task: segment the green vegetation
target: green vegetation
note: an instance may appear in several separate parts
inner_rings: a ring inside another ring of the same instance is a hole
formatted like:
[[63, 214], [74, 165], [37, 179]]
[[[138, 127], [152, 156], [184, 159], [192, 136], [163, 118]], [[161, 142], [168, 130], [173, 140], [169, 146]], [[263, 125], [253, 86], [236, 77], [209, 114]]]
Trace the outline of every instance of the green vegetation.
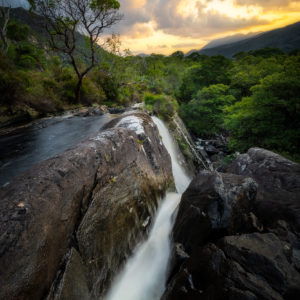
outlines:
[[144, 99], [145, 105], [146, 103], [146, 108], [153, 113], [159, 116], [166, 121], [168, 121], [173, 117], [176, 112], [178, 108], [178, 104], [176, 100], [170, 96], [164, 95], [155, 95], [150, 93], [146, 93]]
[[182, 103], [181, 108], [181, 114], [182, 118], [186, 121], [189, 127], [196, 133], [200, 135], [211, 135], [224, 132], [224, 114], [223, 112], [224, 108], [234, 103], [235, 101], [235, 97], [228, 94], [229, 86], [222, 84], [215, 85], [211, 85], [207, 87], [200, 89], [196, 95], [192, 100], [187, 103]]
[[[226, 75], [221, 80], [222, 84], [209, 84], [207, 81], [206, 86], [195, 85], [196, 80], [190, 85], [188, 80], [182, 83], [183, 88], [190, 90], [189, 98], [182, 97], [183, 102], [180, 108], [180, 115], [192, 131], [198, 135], [210, 136], [216, 133], [222, 133], [229, 136], [231, 149], [243, 152], [253, 146], [260, 146], [281, 153], [299, 161], [299, 149], [300, 133], [299, 129], [300, 89], [300, 56], [297, 52], [287, 55], [278, 49], [267, 48], [247, 53], [238, 53], [226, 70]], [[198, 66], [186, 70], [184, 78], [193, 77], [195, 68], [202, 69]]]
[[[95, 55], [95, 66], [83, 77], [79, 100], [75, 97], [78, 84], [78, 74], [66, 56], [55, 52], [45, 42], [47, 32], [37, 32], [37, 22], [30, 22], [40, 17], [25, 17], [29, 12], [22, 11], [23, 24], [16, 18], [11, 18], [7, 25], [7, 50], [0, 53], [0, 111], [2, 123], [10, 116], [16, 116], [22, 113], [34, 117], [82, 105], [94, 105], [125, 106], [144, 101], [147, 109], [168, 122], [177, 111], [190, 130], [197, 136], [210, 137], [217, 133], [228, 136], [231, 150], [242, 152], [253, 146], [263, 147], [280, 153], [292, 159], [299, 160], [300, 138], [299, 124], [300, 94], [300, 51], [295, 50], [288, 54], [283, 53], [280, 49], [268, 48], [236, 54], [232, 60], [219, 55], [212, 57], [195, 53], [185, 56], [179, 50], [168, 57], [155, 54], [143, 57], [134, 56], [128, 51], [121, 53], [118, 36], [113, 36], [108, 42], [106, 51], [99, 47], [94, 47]], [[81, 35], [77, 33], [79, 51], [75, 52], [77, 67], [85, 71], [90, 62], [82, 52], [91, 50]], [[180, 141], [180, 147], [184, 150], [185, 146], [184, 142]], [[12, 15], [16, 16], [15, 10], [11, 10]], [[24, 20], [31, 20], [26, 25]]]

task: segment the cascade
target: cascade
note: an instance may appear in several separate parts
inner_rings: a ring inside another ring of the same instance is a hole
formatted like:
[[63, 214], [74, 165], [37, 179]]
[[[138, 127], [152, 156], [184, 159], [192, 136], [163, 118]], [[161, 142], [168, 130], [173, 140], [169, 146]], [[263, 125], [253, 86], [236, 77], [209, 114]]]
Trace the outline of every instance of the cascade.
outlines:
[[167, 268], [171, 250], [170, 234], [173, 226], [173, 214], [181, 199], [181, 194], [185, 191], [191, 180], [184, 169], [179, 163], [177, 149], [173, 139], [164, 123], [160, 119], [153, 117], [152, 119], [157, 126], [163, 142], [171, 157], [173, 175], [176, 188], [178, 193], [167, 193], [160, 206], [157, 211], [152, 228], [147, 239], [140, 245], [136, 249], [132, 257], [127, 262], [124, 268], [121, 272], [115, 279], [107, 295], [106, 300], [159, 300], [165, 289], [166, 276]]
[[203, 160], [195, 149], [195, 148], [192, 144], [189, 139], [185, 134], [180, 126], [176, 120], [177, 119], [173, 119], [174, 123], [181, 134], [184, 138], [186, 142], [191, 150], [194, 156], [200, 164], [202, 164], [205, 169], [209, 169], [209, 170], [213, 171], [213, 168], [210, 162]]

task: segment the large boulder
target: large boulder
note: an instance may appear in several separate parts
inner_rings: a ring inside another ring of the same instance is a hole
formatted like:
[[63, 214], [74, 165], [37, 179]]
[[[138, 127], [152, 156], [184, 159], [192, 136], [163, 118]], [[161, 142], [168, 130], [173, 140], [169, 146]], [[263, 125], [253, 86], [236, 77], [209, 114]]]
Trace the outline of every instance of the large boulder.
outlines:
[[296, 299], [300, 293], [300, 265], [299, 202], [300, 196], [299, 165], [269, 151], [262, 149], [254, 148], [249, 150], [247, 154], [240, 155], [229, 167], [230, 173], [222, 173], [203, 171], [194, 179], [182, 198], [173, 231], [174, 247], [167, 287], [163, 300], [194, 300], [198, 299], [223, 300], [229, 299], [250, 300], [269, 300]]
[[91, 137], [69, 150], [37, 165], [17, 177], [7, 186], [0, 189], [0, 287], [0, 299], [6, 300], [15, 299], [91, 299], [100, 297], [111, 277], [117, 270], [147, 229], [148, 220], [153, 214], [158, 201], [163, 195], [169, 184], [173, 181], [170, 158], [160, 139], [158, 130], [148, 115], [137, 113], [121, 117], [116, 124], [111, 124], [110, 128]]
[[209, 243], [198, 249], [197, 253], [183, 263], [179, 270], [169, 284], [168, 289], [164, 296], [164, 299], [187, 299], [191, 300], [204, 299], [224, 300], [229, 299], [250, 300], [271, 300], [296, 299], [300, 292], [300, 275], [291, 262], [292, 250], [291, 245], [280, 241], [278, 237], [271, 233], [262, 234], [260, 233], [253, 233], [234, 236], [227, 236], [221, 239], [216, 243]]
[[216, 172], [204, 171], [200, 172], [190, 185], [183, 195], [173, 230], [173, 236], [175, 243], [181, 243], [187, 251], [192, 252], [194, 248], [206, 242], [212, 235], [217, 236], [221, 236], [225, 234], [241, 233], [251, 225], [251, 219], [249, 213], [251, 212], [256, 194], [256, 184], [254, 180], [250, 178], [231, 174], [224, 174]]
[[239, 155], [228, 168], [227, 172], [250, 177], [254, 179], [258, 184], [258, 190], [255, 210], [261, 221], [267, 226], [273, 226], [279, 220], [284, 220], [290, 224], [295, 230], [300, 231], [300, 165], [289, 160], [279, 155], [267, 150], [259, 148], [250, 148], [246, 154]]

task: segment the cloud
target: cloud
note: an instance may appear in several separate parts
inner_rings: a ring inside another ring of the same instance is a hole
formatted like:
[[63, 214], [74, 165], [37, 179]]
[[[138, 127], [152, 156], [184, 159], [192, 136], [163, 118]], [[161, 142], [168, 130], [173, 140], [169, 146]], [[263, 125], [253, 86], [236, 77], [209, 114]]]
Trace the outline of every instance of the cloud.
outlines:
[[207, 10], [206, 4], [211, 1], [202, 2], [204, 1], [194, 1], [194, 15], [188, 15], [182, 14], [180, 10], [178, 10], [178, 6], [186, 3], [180, 0], [169, 0], [165, 1], [161, 0], [159, 2], [165, 5], [157, 6], [156, 8], [154, 18], [157, 24], [157, 28], [162, 30], [166, 33], [184, 37], [202, 38], [214, 34], [234, 30], [246, 28], [256, 25], [268, 24], [268, 21], [257, 17], [246, 18], [240, 17], [232, 17], [213, 9]]
[[191, 43], [181, 43], [175, 44], [171, 46], [174, 49], [180, 49], [191, 48], [189, 49], [195, 48], [199, 48], [199, 43], [193, 42]]
[[130, 33], [130, 37], [133, 39], [143, 38], [151, 36], [153, 33], [153, 29], [151, 25], [152, 24], [146, 23], [136, 23], [131, 26], [132, 32]]
[[[160, 30], [167, 34], [182, 37], [202, 38], [214, 34], [234, 30], [246, 28], [256, 25], [261, 25], [269, 23], [262, 18], [256, 17], [233, 17], [212, 9], [208, 9], [207, 6], [212, 0], [124, 0], [119, 0], [121, 4], [121, 11], [124, 15], [124, 19], [116, 29], [121, 34], [134, 37], [136, 35], [134, 32], [137, 23], [147, 23], [151, 22], [153, 25], [153, 30]], [[238, 1], [255, 1], [253, 0], [235, 0]]]
[[[113, 27], [113, 31], [120, 33], [121, 39], [126, 41], [130, 48], [135, 49], [165, 49], [164, 53], [179, 49], [198, 48], [198, 46], [215, 38], [219, 38], [239, 32], [246, 33], [250, 31], [260, 31], [273, 29], [276, 22], [282, 26], [287, 25], [287, 17], [286, 12], [290, 12], [290, 19], [294, 18], [299, 9], [300, 0], [192, 0], [119, 0], [124, 18], [118, 25]], [[165, 44], [169, 47], [159, 47]], [[282, 13], [276, 13], [277, 10]]]
[[300, 2], [297, 0], [255, 0], [235, 0], [235, 4], [245, 6], [252, 5], [261, 7], [265, 9], [276, 8], [288, 7], [288, 6], [293, 3]]

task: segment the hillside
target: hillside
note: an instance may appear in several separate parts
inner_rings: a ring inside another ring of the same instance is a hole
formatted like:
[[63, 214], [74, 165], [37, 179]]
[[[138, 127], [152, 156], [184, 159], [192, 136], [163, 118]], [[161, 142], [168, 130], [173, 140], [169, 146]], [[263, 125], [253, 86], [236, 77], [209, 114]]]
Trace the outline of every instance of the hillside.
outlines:
[[217, 39], [211, 41], [204, 46], [201, 50], [213, 48], [226, 45], [229, 44], [242, 41], [247, 39], [252, 38], [255, 36], [257, 36], [263, 32], [258, 32], [252, 33], [254, 32], [247, 34], [238, 34]]
[[[11, 19], [21, 23], [29, 26], [31, 35], [33, 39], [40, 44], [44, 46], [48, 46], [48, 34], [45, 28], [44, 21], [43, 17], [30, 12], [21, 7], [11, 9]], [[77, 49], [78, 52], [77, 55], [80, 56], [83, 61], [86, 61], [86, 57], [89, 57], [89, 52], [86, 48], [86, 44], [85, 37], [79, 33], [77, 33], [78, 44]], [[60, 53], [56, 53], [65, 61], [69, 61], [67, 57]]]
[[247, 51], [260, 49], [266, 47], [274, 47], [282, 49], [284, 52], [288, 53], [293, 50], [300, 48], [300, 22], [278, 29], [263, 33], [257, 36], [245, 39], [240, 41], [211, 48], [204, 48], [198, 51], [200, 54], [204, 54], [210, 56], [219, 55], [223, 55], [227, 57], [231, 57], [235, 54], [242, 51], [248, 52]]

